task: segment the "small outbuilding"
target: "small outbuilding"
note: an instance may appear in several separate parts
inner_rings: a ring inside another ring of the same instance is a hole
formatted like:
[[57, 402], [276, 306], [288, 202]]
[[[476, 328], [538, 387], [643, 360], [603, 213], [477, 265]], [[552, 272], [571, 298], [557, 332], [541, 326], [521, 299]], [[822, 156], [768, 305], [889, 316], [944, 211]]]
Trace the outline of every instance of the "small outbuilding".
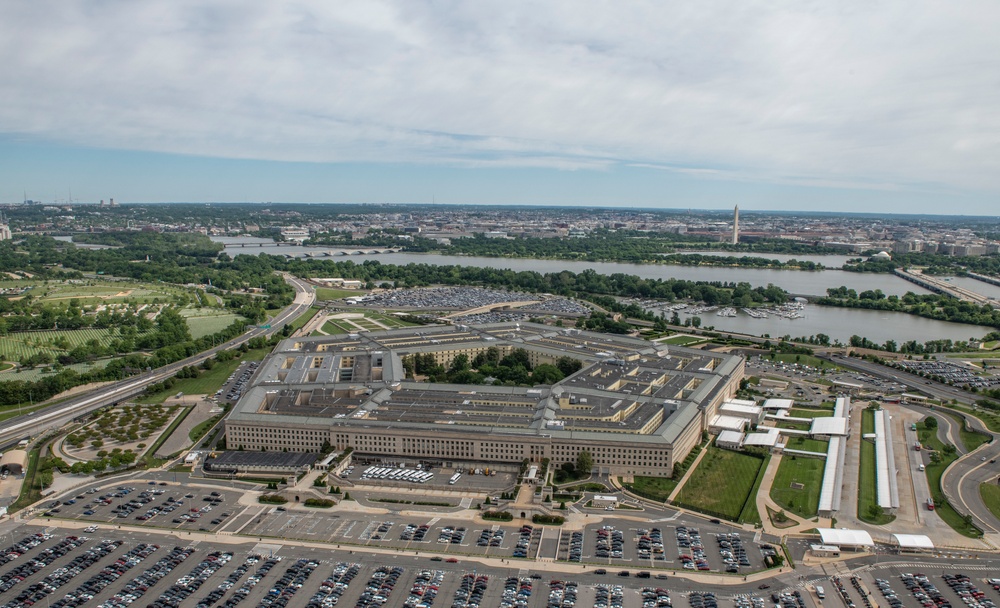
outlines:
[[0, 471], [5, 471], [11, 474], [18, 475], [23, 474], [27, 466], [28, 458], [28, 453], [24, 450], [11, 450], [3, 454], [0, 460]]
[[821, 537], [823, 545], [828, 545], [854, 549], [873, 547], [875, 544], [871, 536], [867, 531], [850, 529], [820, 528], [817, 530]]
[[716, 440], [716, 445], [721, 448], [735, 450], [740, 450], [743, 445], [743, 434], [737, 431], [726, 430], [721, 432], [720, 432]]
[[618, 497], [613, 495], [594, 495], [592, 501], [593, 506], [604, 508], [611, 507], [613, 508], [618, 506]]
[[892, 543], [902, 551], [930, 551], [934, 549], [934, 545], [931, 539], [927, 535], [903, 534], [891, 534]]

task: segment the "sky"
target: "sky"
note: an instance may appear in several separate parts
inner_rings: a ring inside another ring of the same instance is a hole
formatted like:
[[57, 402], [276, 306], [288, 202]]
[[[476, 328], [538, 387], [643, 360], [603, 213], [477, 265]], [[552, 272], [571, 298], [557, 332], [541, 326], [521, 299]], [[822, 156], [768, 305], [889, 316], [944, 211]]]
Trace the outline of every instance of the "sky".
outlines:
[[1000, 4], [994, 1], [752, 1], [435, 1], [79, 0], [36, 0], [0, 4], [0, 201], [90, 202], [247, 201], [590, 205], [678, 208], [725, 208], [998, 215], [1000, 186]]

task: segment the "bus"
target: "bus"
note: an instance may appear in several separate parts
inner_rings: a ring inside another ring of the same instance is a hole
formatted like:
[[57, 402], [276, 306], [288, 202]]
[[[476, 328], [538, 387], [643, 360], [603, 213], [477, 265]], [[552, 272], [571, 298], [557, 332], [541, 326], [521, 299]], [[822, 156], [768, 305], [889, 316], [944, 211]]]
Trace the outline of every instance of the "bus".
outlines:
[[449, 485], [455, 485], [460, 478], [461, 477], [461, 473], [456, 473], [450, 478], [449, 483]]

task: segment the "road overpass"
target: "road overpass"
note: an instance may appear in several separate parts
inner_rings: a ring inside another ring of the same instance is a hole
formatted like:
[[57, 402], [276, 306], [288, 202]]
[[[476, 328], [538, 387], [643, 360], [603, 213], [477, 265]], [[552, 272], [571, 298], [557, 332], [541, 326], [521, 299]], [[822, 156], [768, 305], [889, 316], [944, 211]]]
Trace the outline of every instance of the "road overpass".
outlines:
[[972, 302], [979, 305], [988, 305], [994, 307], [999, 307], [1000, 303], [986, 296], [940, 279], [923, 274], [920, 269], [897, 269], [893, 270], [897, 276], [937, 293], [947, 295], [963, 301]]
[[312, 287], [300, 279], [284, 273], [283, 278], [296, 290], [295, 301], [271, 320], [269, 329], [254, 327], [238, 337], [218, 346], [188, 358], [97, 389], [25, 415], [3, 421], [0, 425], [0, 446], [5, 446], [30, 436], [37, 436], [52, 428], [57, 428], [75, 418], [100, 408], [140, 394], [148, 385], [160, 382], [173, 375], [183, 367], [197, 365], [221, 351], [235, 348], [257, 336], [268, 336], [278, 331], [286, 324], [306, 312], [315, 300], [315, 293]]

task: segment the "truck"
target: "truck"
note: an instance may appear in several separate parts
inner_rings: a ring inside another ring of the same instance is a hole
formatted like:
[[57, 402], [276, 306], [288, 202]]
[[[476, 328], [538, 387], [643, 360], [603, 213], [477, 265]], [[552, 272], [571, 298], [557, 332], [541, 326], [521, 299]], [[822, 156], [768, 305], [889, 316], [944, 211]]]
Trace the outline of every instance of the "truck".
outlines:
[[934, 511], [935, 509], [935, 505], [933, 499], [934, 498], [928, 498], [926, 503], [928, 511]]
[[917, 442], [914, 442], [914, 451], [916, 451], [918, 452], [922, 450], [922, 447], [919, 441], [915, 441]]

